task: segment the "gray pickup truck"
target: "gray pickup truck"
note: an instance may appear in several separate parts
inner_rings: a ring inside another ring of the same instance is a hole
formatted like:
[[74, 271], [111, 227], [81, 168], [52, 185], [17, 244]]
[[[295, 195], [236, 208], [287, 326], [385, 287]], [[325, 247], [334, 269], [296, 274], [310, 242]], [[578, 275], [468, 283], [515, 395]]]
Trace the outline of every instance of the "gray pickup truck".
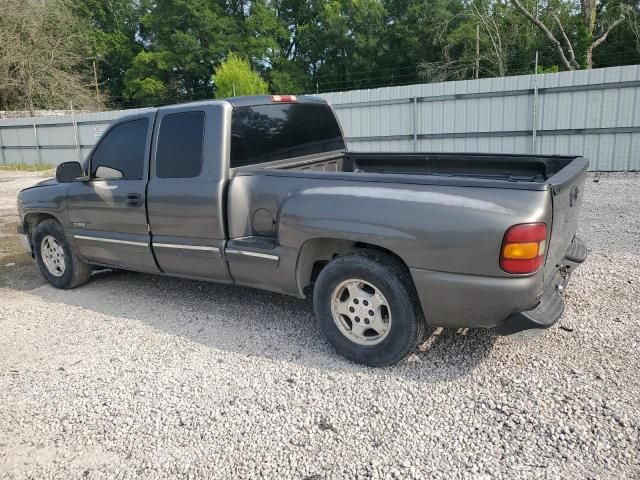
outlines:
[[312, 296], [315, 313], [324, 334], [337, 351], [351, 360], [378, 367], [400, 361], [416, 347], [427, 327], [485, 327], [506, 334], [554, 325], [565, 309], [561, 295], [571, 273], [586, 257], [586, 246], [575, 236], [588, 164], [582, 157], [437, 153], [356, 153], [347, 151], [339, 123], [324, 99], [275, 95], [200, 102], [158, 108], [122, 118], [108, 128], [83, 164], [69, 161], [58, 166], [55, 177], [18, 193], [19, 232], [46, 280], [57, 288], [75, 288], [88, 280], [94, 267], [110, 267], [254, 287], [299, 297]]

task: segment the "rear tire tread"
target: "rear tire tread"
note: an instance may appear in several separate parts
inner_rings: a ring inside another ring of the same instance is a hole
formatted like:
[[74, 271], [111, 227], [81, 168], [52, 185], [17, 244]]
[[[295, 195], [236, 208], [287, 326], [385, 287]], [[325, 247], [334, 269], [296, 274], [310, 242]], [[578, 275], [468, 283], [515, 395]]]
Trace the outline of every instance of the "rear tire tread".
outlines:
[[[378, 367], [388, 366], [399, 362], [413, 351], [424, 337], [426, 328], [423, 314], [413, 282], [407, 268], [394, 257], [383, 252], [371, 251], [360, 251], [335, 258], [322, 269], [314, 286], [313, 304], [315, 312], [324, 335], [336, 351], [352, 361]], [[361, 346], [347, 339], [336, 327], [331, 313], [330, 300], [332, 288], [339, 279], [345, 279], [350, 275], [358, 275], [364, 280], [368, 281], [380, 288], [391, 303], [392, 324], [389, 336], [394, 335], [394, 339], [386, 339], [377, 345], [369, 346]], [[393, 334], [394, 330], [401, 330]]]

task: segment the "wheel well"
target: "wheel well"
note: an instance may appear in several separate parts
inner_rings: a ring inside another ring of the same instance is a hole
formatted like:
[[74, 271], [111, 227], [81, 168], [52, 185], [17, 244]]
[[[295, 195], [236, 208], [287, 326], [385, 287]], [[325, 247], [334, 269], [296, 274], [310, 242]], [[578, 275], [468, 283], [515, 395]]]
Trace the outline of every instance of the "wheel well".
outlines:
[[299, 288], [304, 294], [308, 294], [313, 287], [315, 281], [324, 267], [334, 258], [338, 256], [360, 251], [378, 252], [393, 259], [409, 273], [409, 269], [405, 262], [397, 254], [392, 251], [380, 246], [364, 242], [358, 242], [327, 238], [309, 240], [303, 244], [298, 263], [298, 284]]
[[25, 216], [24, 222], [24, 226], [27, 232], [30, 237], [38, 224], [45, 220], [49, 219], [58, 220], [54, 216], [49, 214], [43, 213], [30, 213]]

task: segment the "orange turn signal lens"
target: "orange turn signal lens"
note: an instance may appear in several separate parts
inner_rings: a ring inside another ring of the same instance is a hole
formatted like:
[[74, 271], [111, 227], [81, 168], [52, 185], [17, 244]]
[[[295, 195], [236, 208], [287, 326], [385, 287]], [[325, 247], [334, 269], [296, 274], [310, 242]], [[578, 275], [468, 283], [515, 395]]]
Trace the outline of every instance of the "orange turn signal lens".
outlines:
[[509, 243], [504, 245], [503, 254], [503, 258], [508, 259], [531, 259], [537, 257], [539, 254], [539, 242], [531, 242], [529, 243]]

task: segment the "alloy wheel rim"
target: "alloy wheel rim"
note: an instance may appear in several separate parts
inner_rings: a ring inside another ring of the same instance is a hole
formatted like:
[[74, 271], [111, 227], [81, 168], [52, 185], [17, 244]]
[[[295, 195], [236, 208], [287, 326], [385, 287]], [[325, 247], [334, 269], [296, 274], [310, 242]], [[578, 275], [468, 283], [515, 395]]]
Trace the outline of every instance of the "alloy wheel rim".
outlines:
[[47, 235], [42, 239], [40, 251], [42, 260], [49, 273], [58, 278], [64, 274], [66, 266], [65, 264], [64, 251], [61, 245], [53, 236]]
[[380, 343], [388, 336], [391, 326], [392, 319], [389, 303], [378, 287], [369, 282], [359, 279], [349, 279], [342, 282], [334, 289], [331, 299], [331, 308], [333, 320], [342, 334], [351, 341], [357, 344], [370, 346]]

